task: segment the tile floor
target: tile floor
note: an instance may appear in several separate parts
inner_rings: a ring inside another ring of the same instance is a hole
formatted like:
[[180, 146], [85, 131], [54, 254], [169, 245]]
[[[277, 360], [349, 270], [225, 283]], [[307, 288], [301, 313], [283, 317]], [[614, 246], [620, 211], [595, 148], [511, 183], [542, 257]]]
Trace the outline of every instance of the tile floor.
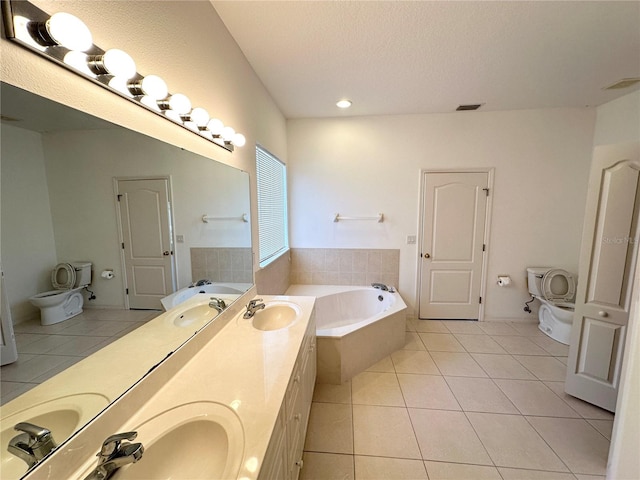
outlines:
[[444, 480], [588, 480], [604, 479], [613, 420], [611, 413], [569, 396], [562, 391], [568, 348], [541, 333], [535, 324], [409, 320], [406, 346], [343, 385], [317, 384], [307, 434], [301, 479], [386, 480], [415, 479]]
[[0, 405], [11, 400], [131, 331], [163, 312], [157, 311], [139, 310], [85, 309], [82, 314], [60, 323], [48, 326], [41, 326], [39, 319], [20, 323], [14, 327], [18, 356], [18, 361], [0, 368]]

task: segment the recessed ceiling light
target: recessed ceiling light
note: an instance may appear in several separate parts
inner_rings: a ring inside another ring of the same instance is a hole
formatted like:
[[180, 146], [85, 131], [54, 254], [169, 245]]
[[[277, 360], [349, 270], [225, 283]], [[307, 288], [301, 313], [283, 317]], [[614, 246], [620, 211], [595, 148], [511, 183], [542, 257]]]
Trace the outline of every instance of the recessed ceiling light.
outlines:
[[344, 109], [349, 108], [352, 104], [352, 102], [350, 100], [344, 99], [339, 101], [336, 104], [336, 106], [342, 109]]

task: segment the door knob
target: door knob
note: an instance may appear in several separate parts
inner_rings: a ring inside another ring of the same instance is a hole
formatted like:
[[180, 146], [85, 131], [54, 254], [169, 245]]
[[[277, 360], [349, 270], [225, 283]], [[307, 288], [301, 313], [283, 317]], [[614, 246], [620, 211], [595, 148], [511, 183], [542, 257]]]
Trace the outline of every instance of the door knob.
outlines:
[[424, 258], [428, 259], [430, 258], [430, 254], [429, 253], [425, 253], [424, 256]]
[[170, 252], [168, 251], [164, 251], [163, 254], [165, 256], [169, 256], [170, 254]]
[[600, 311], [598, 312], [599, 316], [600, 316], [604, 318], [608, 317], [610, 315], [605, 311]]

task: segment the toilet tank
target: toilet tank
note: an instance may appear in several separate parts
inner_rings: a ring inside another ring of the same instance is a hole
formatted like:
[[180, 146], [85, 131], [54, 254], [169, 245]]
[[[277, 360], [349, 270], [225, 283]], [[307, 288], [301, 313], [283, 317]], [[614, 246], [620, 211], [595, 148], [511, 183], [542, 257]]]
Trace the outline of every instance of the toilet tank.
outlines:
[[530, 294], [534, 296], [542, 296], [541, 286], [542, 278], [552, 267], [528, 267], [527, 269], [528, 289]]
[[71, 264], [74, 268], [76, 272], [76, 278], [75, 287], [79, 287], [84, 286], [91, 284], [91, 262], [71, 262]]

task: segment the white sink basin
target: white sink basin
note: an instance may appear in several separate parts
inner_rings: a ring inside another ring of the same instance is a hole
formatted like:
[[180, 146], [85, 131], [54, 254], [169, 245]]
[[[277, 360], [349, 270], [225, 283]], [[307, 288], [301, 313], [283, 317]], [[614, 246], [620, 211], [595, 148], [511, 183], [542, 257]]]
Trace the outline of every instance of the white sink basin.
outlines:
[[277, 330], [288, 327], [295, 323], [301, 317], [302, 309], [297, 305], [293, 303], [281, 301], [267, 302], [265, 309], [256, 311], [251, 322], [254, 328], [264, 331], [270, 331]]
[[11, 439], [20, 433], [13, 428], [17, 423], [28, 422], [50, 430], [55, 441], [59, 445], [75, 432], [79, 428], [88, 422], [99, 412], [109, 404], [109, 400], [101, 394], [87, 393], [62, 397], [33, 406], [19, 412], [1, 418], [0, 449], [0, 470], [3, 480], [9, 480], [18, 479], [26, 473], [28, 467], [25, 462], [7, 451], [7, 447]]
[[125, 430], [137, 431], [138, 435], [134, 442], [141, 442], [144, 448], [144, 453], [141, 459], [116, 471], [111, 478], [115, 480], [143, 479], [147, 480], [166, 479], [216, 478], [220, 479], [237, 478], [244, 453], [244, 433], [242, 425], [234, 411], [224, 405], [213, 402], [195, 402], [170, 409], [152, 418], [133, 428], [125, 427]]
[[203, 326], [217, 316], [218, 312], [215, 308], [209, 307], [208, 302], [185, 309], [178, 309], [178, 312], [174, 315], [170, 317], [170, 321], [175, 325], [179, 327], [194, 327], [198, 328]]

